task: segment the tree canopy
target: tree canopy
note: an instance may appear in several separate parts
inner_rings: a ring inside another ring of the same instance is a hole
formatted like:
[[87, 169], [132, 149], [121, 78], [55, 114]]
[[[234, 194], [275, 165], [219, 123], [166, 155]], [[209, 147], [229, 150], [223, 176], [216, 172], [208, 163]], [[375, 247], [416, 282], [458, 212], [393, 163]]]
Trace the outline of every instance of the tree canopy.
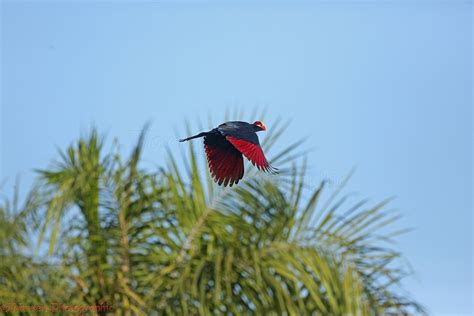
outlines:
[[393, 246], [393, 238], [401, 232], [390, 230], [399, 215], [386, 207], [389, 200], [372, 203], [366, 200], [352, 200], [340, 188], [329, 188], [325, 180], [315, 187], [307, 185], [307, 162], [296, 153], [302, 145], [300, 140], [273, 154], [273, 146], [286, 127], [278, 120], [263, 144], [272, 162], [281, 166], [281, 175], [267, 176], [247, 167], [245, 179], [234, 188], [221, 188], [213, 183], [201, 155], [190, 142], [182, 163], [170, 150], [166, 164], [152, 171], [140, 167], [146, 127], [128, 157], [123, 157], [116, 146], [109, 150], [104, 150], [104, 140], [95, 129], [60, 152], [53, 165], [37, 171], [37, 181], [22, 204], [17, 195], [2, 202], [0, 212], [0, 303], [15, 302], [22, 305], [58, 302], [81, 305], [110, 304], [116, 314], [209, 315], [214, 314], [311, 315], [375, 315], [423, 313], [423, 309], [401, 288], [401, 281], [410, 271], [401, 255]]

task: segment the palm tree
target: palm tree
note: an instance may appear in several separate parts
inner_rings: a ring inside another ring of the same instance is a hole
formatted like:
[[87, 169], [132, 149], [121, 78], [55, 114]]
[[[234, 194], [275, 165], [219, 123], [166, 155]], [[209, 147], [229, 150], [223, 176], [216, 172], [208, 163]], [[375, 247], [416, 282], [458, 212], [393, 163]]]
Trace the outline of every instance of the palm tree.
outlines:
[[[400, 284], [407, 271], [400, 253], [390, 247], [393, 234], [387, 232], [398, 215], [386, 210], [387, 201], [371, 205], [364, 201], [351, 202], [337, 189], [327, 197], [327, 184], [323, 182], [315, 188], [308, 187], [305, 180], [306, 162], [297, 160], [295, 152], [300, 146], [300, 140], [270, 158], [284, 167], [280, 176], [274, 177], [248, 172], [244, 181], [235, 188], [221, 188], [214, 185], [203, 160], [191, 143], [183, 164], [179, 166], [175, 156], [169, 152], [167, 165], [154, 172], [139, 167], [146, 128], [129, 158], [122, 160], [117, 145], [105, 154], [102, 140], [94, 129], [86, 139], [82, 138], [60, 154], [61, 160], [47, 170], [40, 171], [37, 193], [42, 199], [32, 211], [39, 218], [43, 218], [39, 246], [49, 237], [49, 254], [67, 281], [61, 285], [65, 293], [76, 293], [76, 302], [92, 305], [110, 304], [118, 314], [187, 314], [354, 315], [402, 314], [423, 310], [400, 289]], [[276, 121], [273, 135], [268, 135], [264, 144], [265, 152], [272, 152], [273, 145], [285, 129], [281, 121]]]
[[[43, 196], [47, 197], [44, 204], [46, 212], [45, 219], [39, 240], [41, 242], [48, 226], [52, 226], [50, 237], [50, 255], [53, 251], [58, 234], [62, 233], [62, 238], [65, 242], [57, 254], [71, 271], [71, 277], [82, 300], [89, 305], [118, 305], [117, 311], [141, 313], [144, 308], [143, 302], [130, 287], [130, 267], [129, 230], [132, 223], [128, 221], [129, 214], [139, 207], [142, 213], [146, 212], [148, 197], [147, 193], [138, 192], [135, 190], [154, 190], [153, 176], [138, 171], [137, 167], [143, 141], [142, 135], [135, 150], [125, 165], [116, 151], [102, 156], [103, 143], [94, 129], [87, 139], [81, 139], [67, 149], [66, 153], [60, 153], [62, 160], [49, 170], [39, 170]], [[64, 219], [69, 216], [68, 220], [65, 224]]]
[[36, 220], [33, 213], [39, 202], [39, 197], [34, 189], [28, 194], [22, 206], [19, 201], [19, 189], [16, 185], [13, 200], [3, 198], [0, 207], [0, 304], [5, 304], [1, 311], [8, 311], [13, 315], [20, 314], [16, 307], [21, 306], [41, 305], [56, 301], [66, 301], [72, 304], [77, 303], [73, 293], [68, 286], [66, 275], [60, 264], [49, 262], [44, 258], [31, 255], [32, 251], [29, 237], [33, 232]]

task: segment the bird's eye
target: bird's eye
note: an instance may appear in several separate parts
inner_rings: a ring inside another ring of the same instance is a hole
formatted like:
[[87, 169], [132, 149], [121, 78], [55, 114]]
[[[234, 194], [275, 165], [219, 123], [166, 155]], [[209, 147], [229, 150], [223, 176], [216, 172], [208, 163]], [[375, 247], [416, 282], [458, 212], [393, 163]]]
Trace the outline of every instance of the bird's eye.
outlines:
[[264, 124], [260, 121], [256, 121], [252, 124], [262, 129], [264, 129]]

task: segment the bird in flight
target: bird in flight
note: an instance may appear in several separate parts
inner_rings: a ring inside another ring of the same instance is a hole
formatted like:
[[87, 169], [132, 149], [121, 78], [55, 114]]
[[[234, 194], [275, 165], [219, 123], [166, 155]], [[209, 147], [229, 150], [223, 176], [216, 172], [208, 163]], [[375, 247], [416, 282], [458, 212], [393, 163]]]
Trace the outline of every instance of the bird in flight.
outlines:
[[196, 135], [179, 140], [182, 142], [197, 138], [204, 137], [204, 146], [211, 174], [216, 182], [220, 185], [231, 186], [238, 183], [244, 174], [243, 155], [255, 166], [259, 169], [274, 174], [278, 173], [278, 169], [271, 166], [267, 160], [260, 145], [256, 132], [265, 131], [266, 127], [261, 121], [257, 121], [252, 124], [240, 121], [230, 121], [222, 124], [208, 132], [202, 132]]

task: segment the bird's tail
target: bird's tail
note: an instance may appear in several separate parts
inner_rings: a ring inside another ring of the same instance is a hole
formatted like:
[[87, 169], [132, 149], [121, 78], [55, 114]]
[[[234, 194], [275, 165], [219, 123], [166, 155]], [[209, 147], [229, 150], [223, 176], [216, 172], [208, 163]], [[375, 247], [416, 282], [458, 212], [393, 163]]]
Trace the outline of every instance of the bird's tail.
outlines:
[[197, 138], [203, 137], [207, 135], [209, 133], [205, 132], [202, 132], [202, 133], [182, 139], [178, 140], [181, 142], [187, 141], [190, 140]]

